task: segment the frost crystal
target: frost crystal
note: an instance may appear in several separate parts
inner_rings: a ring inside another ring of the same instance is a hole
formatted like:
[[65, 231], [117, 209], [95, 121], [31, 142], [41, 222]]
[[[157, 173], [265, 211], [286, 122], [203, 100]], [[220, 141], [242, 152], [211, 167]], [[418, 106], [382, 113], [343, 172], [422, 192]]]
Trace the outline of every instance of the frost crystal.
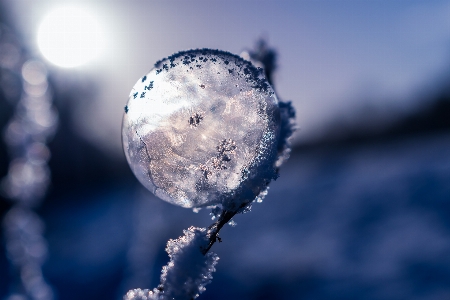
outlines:
[[146, 289], [142, 290], [138, 289], [131, 290], [124, 296], [123, 300], [191, 300], [197, 298], [200, 294], [206, 290], [205, 286], [212, 281], [212, 274], [219, 259], [215, 253], [211, 252], [204, 255], [202, 251], [208, 246], [209, 240], [207, 236], [207, 230], [203, 228], [190, 227], [189, 229], [183, 231], [184, 235], [174, 240], [169, 240], [167, 244], [166, 251], [169, 255], [170, 259], [169, 263], [163, 267], [160, 284], [157, 289], [150, 290]]
[[159, 291], [157, 290], [152, 291], [147, 289], [141, 290], [143, 289], [135, 289], [127, 292], [123, 299], [126, 300], [158, 300], [160, 299], [159, 295]]
[[236, 211], [243, 203], [249, 203], [264, 190], [269, 182], [276, 177], [276, 161], [279, 150], [280, 130], [280, 112], [276, 96], [264, 76], [262, 69], [256, 68], [249, 62], [235, 55], [223, 51], [203, 49], [180, 52], [157, 63], [150, 72], [138, 80], [131, 93], [125, 110], [122, 135], [125, 153], [132, 170], [141, 183], [160, 198], [171, 203], [185, 207], [199, 207], [221, 204], [224, 209]]
[[183, 231], [185, 235], [174, 240], [169, 240], [167, 244], [166, 250], [170, 257], [170, 261], [167, 266], [163, 267], [161, 278], [161, 283], [166, 299], [188, 300], [196, 298], [205, 290], [205, 286], [212, 281], [212, 274], [215, 270], [215, 266], [219, 258], [215, 253], [211, 252], [204, 255], [201, 250], [208, 248], [209, 240], [207, 237], [207, 232], [205, 228], [199, 228], [192, 227]]

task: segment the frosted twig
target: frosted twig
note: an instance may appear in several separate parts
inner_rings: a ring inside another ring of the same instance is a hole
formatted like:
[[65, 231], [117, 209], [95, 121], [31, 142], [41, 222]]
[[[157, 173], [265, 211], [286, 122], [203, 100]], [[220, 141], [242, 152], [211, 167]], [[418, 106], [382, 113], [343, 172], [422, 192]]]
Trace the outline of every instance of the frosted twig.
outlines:
[[222, 227], [230, 221], [242, 208], [246, 207], [249, 203], [243, 203], [238, 210], [233, 211], [223, 210], [220, 215], [217, 221], [208, 227], [207, 234], [208, 239], [209, 237], [209, 242], [208, 246], [204, 249], [201, 249], [203, 254], [206, 255], [206, 254], [217, 240], [218, 240], [218, 238], [220, 243], [219, 232]]

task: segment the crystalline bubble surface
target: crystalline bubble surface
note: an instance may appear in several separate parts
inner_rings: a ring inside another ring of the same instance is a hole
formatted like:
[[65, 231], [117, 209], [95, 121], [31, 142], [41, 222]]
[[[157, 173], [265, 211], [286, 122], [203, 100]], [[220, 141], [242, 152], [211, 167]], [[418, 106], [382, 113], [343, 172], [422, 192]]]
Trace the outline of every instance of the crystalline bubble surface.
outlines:
[[127, 159], [134, 174], [143, 185], [160, 198], [171, 203], [185, 207], [199, 207], [208, 205], [221, 204], [230, 209], [235, 209], [240, 203], [251, 201], [258, 195], [275, 176], [274, 163], [277, 157], [277, 142], [280, 124], [280, 116], [276, 96], [264, 77], [262, 70], [256, 68], [249, 62], [235, 55], [223, 51], [203, 49], [180, 52], [157, 63], [150, 72], [138, 80], [130, 93], [123, 120], [123, 144]]

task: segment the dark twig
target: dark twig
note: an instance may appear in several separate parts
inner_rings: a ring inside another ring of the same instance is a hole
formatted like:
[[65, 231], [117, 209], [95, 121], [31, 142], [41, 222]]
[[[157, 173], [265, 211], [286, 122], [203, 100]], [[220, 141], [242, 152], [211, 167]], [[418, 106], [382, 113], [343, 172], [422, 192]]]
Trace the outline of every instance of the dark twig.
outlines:
[[204, 256], [208, 252], [214, 243], [218, 240], [221, 242], [221, 240], [218, 235], [219, 235], [219, 232], [223, 226], [229, 222], [236, 214], [242, 210], [242, 208], [246, 207], [250, 203], [243, 203], [239, 208], [239, 209], [233, 211], [223, 210], [219, 217], [217, 221], [208, 227], [207, 235], [209, 239], [209, 243], [207, 247], [201, 250]]
[[238, 211], [228, 211], [224, 210], [219, 217], [217, 221], [208, 227], [207, 235], [209, 238], [209, 243], [207, 247], [208, 248], [202, 249], [203, 256], [204, 255], [205, 255], [217, 240], [219, 232], [224, 225], [229, 222], [232, 218], [237, 212]]

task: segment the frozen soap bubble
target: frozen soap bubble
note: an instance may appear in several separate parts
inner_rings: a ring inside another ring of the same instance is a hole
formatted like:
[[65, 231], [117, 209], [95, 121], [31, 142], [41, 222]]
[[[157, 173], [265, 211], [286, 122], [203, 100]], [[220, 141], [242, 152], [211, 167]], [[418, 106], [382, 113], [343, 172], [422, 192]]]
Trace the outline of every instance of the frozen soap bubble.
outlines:
[[263, 71], [240, 57], [230, 53], [216, 50], [203, 49], [180, 52], [158, 62], [150, 72], [138, 80], [130, 93], [123, 120], [123, 144], [127, 160], [134, 174], [143, 185], [160, 198], [168, 202], [188, 208], [221, 204], [225, 209], [236, 210], [246, 203], [253, 201], [276, 175], [274, 164], [277, 158], [277, 146], [280, 127], [280, 114], [276, 95], [264, 76]]

